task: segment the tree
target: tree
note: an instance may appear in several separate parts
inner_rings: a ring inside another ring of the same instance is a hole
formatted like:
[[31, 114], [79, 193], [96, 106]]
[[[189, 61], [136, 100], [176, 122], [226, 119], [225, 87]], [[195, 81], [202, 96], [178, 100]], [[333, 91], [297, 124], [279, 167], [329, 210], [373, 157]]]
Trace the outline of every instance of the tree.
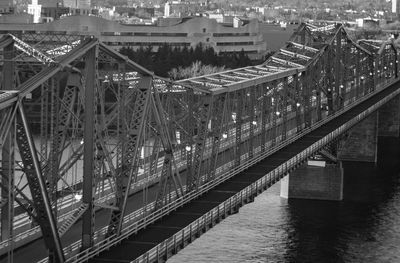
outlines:
[[[171, 44], [163, 43], [156, 52], [153, 51], [153, 47], [151, 45], [146, 47], [141, 46], [135, 50], [130, 47], [121, 47], [120, 52], [132, 60], [158, 75], [164, 77], [169, 77], [171, 69], [180, 69], [193, 67], [192, 69], [192, 73], [196, 72], [196, 67], [202, 68], [198, 71], [205, 73], [210, 73], [219, 68], [234, 68], [248, 66], [252, 64], [252, 62], [243, 49], [238, 55], [234, 52], [230, 53], [224, 52], [217, 54], [212, 47], [199, 44], [194, 48], [185, 46], [181, 48], [177, 47], [172, 48]], [[193, 66], [195, 62], [201, 62], [201, 65], [197, 65]], [[171, 73], [175, 76], [178, 76], [178, 73]]]
[[205, 75], [211, 74], [223, 71], [225, 70], [225, 67], [221, 67], [208, 65], [204, 65], [201, 61], [197, 61], [191, 64], [191, 66], [184, 68], [183, 67], [175, 68], [168, 72], [168, 75], [171, 79], [176, 80], [183, 79]]

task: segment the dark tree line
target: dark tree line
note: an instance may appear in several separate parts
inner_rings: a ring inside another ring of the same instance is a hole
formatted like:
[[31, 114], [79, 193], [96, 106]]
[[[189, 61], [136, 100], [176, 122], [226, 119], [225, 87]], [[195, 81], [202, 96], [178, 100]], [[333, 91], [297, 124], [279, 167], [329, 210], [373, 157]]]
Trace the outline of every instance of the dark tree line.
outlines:
[[152, 71], [157, 75], [164, 77], [168, 77], [168, 72], [175, 68], [185, 68], [191, 66], [194, 62], [199, 61], [204, 65], [208, 65], [220, 67], [224, 67], [227, 69], [232, 69], [252, 65], [253, 63], [243, 50], [237, 53], [224, 53], [224, 52], [217, 54], [212, 47], [206, 47], [200, 44], [193, 48], [184, 47], [184, 48], [173, 47], [165, 42], [164, 44], [159, 47], [157, 51], [154, 51], [152, 46], [142, 47], [142, 46], [135, 50], [129, 47], [124, 47], [120, 49], [120, 53], [125, 55], [132, 60], [144, 67]]

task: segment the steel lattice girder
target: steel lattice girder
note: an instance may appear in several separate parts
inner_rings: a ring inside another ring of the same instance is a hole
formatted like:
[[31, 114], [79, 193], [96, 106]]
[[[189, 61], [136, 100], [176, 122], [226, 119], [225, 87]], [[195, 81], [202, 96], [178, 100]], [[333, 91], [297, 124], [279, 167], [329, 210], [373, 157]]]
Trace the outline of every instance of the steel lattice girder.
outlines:
[[22, 105], [19, 106], [19, 112], [16, 127], [16, 140], [20, 152], [25, 174], [26, 174], [28, 182], [31, 192], [37, 220], [41, 228], [46, 246], [49, 251], [49, 258], [51, 262], [64, 262], [64, 256], [60, 240], [58, 233], [55, 219], [52, 213], [51, 206], [44, 180], [41, 174], [41, 170], [33, 140], [30, 136], [27, 120]]

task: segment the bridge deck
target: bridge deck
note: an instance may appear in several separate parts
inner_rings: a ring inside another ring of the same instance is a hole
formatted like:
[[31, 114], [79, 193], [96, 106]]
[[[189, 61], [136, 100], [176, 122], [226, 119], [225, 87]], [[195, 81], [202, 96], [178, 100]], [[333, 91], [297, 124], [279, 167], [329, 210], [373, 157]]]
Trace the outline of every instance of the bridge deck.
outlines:
[[179, 208], [155, 223], [133, 235], [117, 246], [111, 248], [88, 262], [129, 262], [135, 259], [176, 233], [221, 203], [259, 179], [286, 161], [322, 138], [364, 111], [390, 94], [400, 88], [400, 83], [396, 83], [383, 90], [346, 112], [340, 115], [313, 131], [305, 135], [300, 139], [269, 156], [250, 168], [238, 174], [217, 186], [197, 199]]

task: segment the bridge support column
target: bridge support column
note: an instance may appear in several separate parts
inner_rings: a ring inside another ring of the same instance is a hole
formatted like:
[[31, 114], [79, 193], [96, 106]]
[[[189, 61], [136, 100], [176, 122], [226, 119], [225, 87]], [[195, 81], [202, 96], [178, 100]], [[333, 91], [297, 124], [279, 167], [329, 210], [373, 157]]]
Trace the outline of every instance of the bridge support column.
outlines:
[[378, 112], [371, 113], [372, 114], [352, 128], [350, 130], [339, 142], [338, 153], [338, 159], [344, 161], [356, 161], [377, 163], [377, 153], [378, 131]]
[[378, 136], [391, 137], [399, 137], [400, 133], [400, 96], [397, 96], [391, 100], [384, 105], [379, 109], [379, 117]]
[[328, 164], [324, 167], [305, 164], [298, 168], [289, 175], [281, 179], [281, 197], [286, 198], [329, 200], [339, 201], [343, 199], [343, 174], [342, 163], [340, 162], [336, 164]]

